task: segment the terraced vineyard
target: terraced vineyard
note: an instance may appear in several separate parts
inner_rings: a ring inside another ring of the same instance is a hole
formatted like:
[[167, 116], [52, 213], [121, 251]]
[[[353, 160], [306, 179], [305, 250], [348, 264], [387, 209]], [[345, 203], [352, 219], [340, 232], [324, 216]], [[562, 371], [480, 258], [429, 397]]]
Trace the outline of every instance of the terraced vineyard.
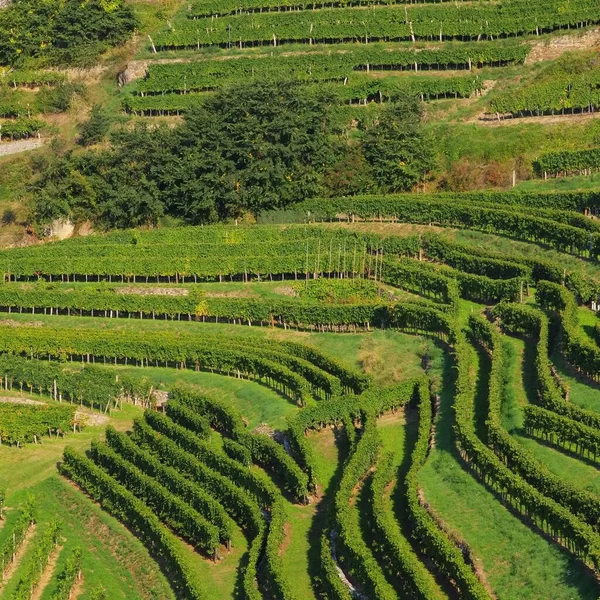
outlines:
[[487, 194], [368, 197], [304, 203], [291, 211], [263, 215], [263, 221], [288, 221], [285, 225], [216, 226], [116, 232], [0, 252], [2, 331], [0, 424], [2, 485], [0, 544], [3, 578], [0, 593], [5, 598], [309, 598], [597, 598], [600, 561], [600, 498], [596, 472], [600, 455], [600, 349], [596, 343], [597, 317], [586, 307], [598, 297], [600, 241], [596, 221], [581, 212], [598, 210], [598, 194]]
[[[315, 93], [329, 92], [338, 104], [355, 106], [394, 101], [408, 93], [427, 101], [449, 98], [464, 99], [485, 95], [496, 82], [509, 79], [512, 84], [482, 104], [487, 119], [508, 117], [591, 112], [598, 108], [596, 71], [557, 77], [553, 80], [524, 86], [512, 67], [524, 63], [539, 36], [558, 36], [592, 27], [600, 22], [600, 12], [595, 1], [584, 0], [565, 4], [559, 0], [536, 5], [520, 0], [465, 2], [359, 2], [303, 3], [257, 0], [240, 3], [217, 3], [198, 0], [180, 8], [161, 28], [149, 35], [146, 49], [140, 53], [145, 68], [133, 77], [143, 77], [125, 87], [121, 104], [128, 113], [146, 116], [178, 115], [200, 105], [206, 94], [241, 81], [297, 81]], [[360, 119], [360, 113], [352, 112], [352, 118]]]

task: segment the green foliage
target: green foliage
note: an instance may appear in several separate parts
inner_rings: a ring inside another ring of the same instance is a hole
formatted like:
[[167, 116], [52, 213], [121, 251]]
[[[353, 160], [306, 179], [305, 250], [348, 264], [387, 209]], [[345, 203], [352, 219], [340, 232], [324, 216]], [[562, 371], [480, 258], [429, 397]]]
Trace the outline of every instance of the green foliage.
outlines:
[[295, 283], [293, 286], [299, 297], [305, 300], [327, 303], [336, 303], [349, 304], [358, 303], [362, 301], [376, 301], [378, 298], [378, 288], [372, 281], [363, 279], [318, 279], [302, 283]]
[[113, 451], [149, 476], [153, 478], [161, 485], [186, 502], [208, 521], [218, 528], [221, 540], [226, 543], [231, 540], [234, 523], [215, 496], [210, 493], [201, 485], [185, 478], [177, 469], [163, 464], [151, 453], [138, 445], [128, 436], [109, 426], [106, 430], [106, 442]]
[[0, 387], [11, 390], [20, 385], [20, 391], [27, 390], [31, 393], [35, 390], [42, 394], [48, 395], [57, 400], [64, 400], [105, 410], [112, 406], [116, 406], [123, 395], [136, 400], [143, 400], [147, 392], [143, 385], [123, 376], [118, 382], [114, 374], [93, 365], [83, 366], [58, 364], [39, 360], [31, 360], [8, 353], [2, 353], [0, 357]]
[[50, 64], [77, 63], [89, 63], [101, 52], [112, 46], [123, 42], [131, 35], [137, 23], [131, 7], [121, 1], [106, 3], [101, 0], [92, 0], [82, 3], [77, 0], [48, 0], [41, 2], [34, 0], [13, 0], [6, 9], [0, 12], [0, 64], [9, 65], [17, 65], [31, 57]]
[[540, 492], [520, 476], [512, 472], [476, 435], [474, 423], [474, 406], [475, 382], [470, 372], [473, 350], [462, 333], [457, 333], [457, 340], [454, 346], [456, 359], [458, 364], [457, 393], [455, 400], [455, 408], [456, 420], [455, 424], [456, 442], [462, 458], [485, 484], [495, 490], [502, 490], [502, 500], [520, 513], [528, 516], [539, 529], [549, 532], [553, 537], [568, 540], [567, 547], [584, 562], [594, 568], [600, 563], [600, 536], [587, 524], [574, 517], [571, 512]]
[[408, 541], [402, 534], [393, 512], [385, 505], [384, 498], [387, 488], [394, 483], [397, 474], [394, 469], [392, 453], [383, 453], [378, 460], [369, 491], [369, 499], [372, 509], [372, 526], [376, 534], [376, 543], [384, 557], [384, 566], [389, 571], [400, 573], [400, 584], [401, 588], [407, 596], [419, 600], [427, 600], [439, 597], [439, 592], [431, 575], [420, 561], [418, 556]]
[[[188, 113], [185, 122], [175, 129], [138, 128], [132, 132], [123, 131], [113, 137], [113, 150], [104, 152], [83, 154], [77, 158], [63, 160], [62, 173], [44, 172], [37, 184], [43, 191], [34, 208], [35, 218], [41, 223], [56, 212], [46, 205], [54, 206], [66, 200], [71, 211], [106, 227], [125, 227], [154, 223], [165, 213], [192, 223], [207, 223], [226, 218], [238, 218], [247, 212], [256, 213], [267, 208], [282, 207], [319, 193], [323, 165], [330, 163], [334, 152], [333, 143], [328, 134], [328, 97], [303, 94], [292, 83], [255, 83], [226, 90], [206, 100], [202, 107]], [[88, 199], [75, 197], [69, 192], [70, 180], [77, 175], [90, 190]]]
[[44, 122], [38, 119], [22, 118], [17, 118], [19, 119], [3, 121], [0, 130], [0, 141], [24, 139], [37, 135], [43, 128], [45, 126]]
[[593, 111], [600, 106], [600, 95], [598, 90], [600, 75], [595, 54], [588, 57], [575, 54], [566, 54], [557, 61], [550, 63], [530, 82], [515, 88], [510, 86], [495, 95], [490, 102], [490, 111], [517, 116], [536, 116], [554, 114], [579, 113]]
[[82, 552], [80, 548], [76, 548], [67, 559], [64, 566], [57, 576], [57, 584], [51, 596], [51, 600], [70, 600], [73, 588], [76, 582], [81, 577], [82, 559]]
[[1, 572], [3, 573], [7, 566], [11, 561], [14, 554], [22, 544], [29, 529], [34, 520], [33, 513], [34, 508], [33, 503], [33, 499], [29, 498], [21, 510], [17, 519], [11, 528], [10, 533], [4, 540], [0, 547], [0, 562]]
[[261, 513], [255, 500], [251, 498], [245, 490], [221, 473], [213, 469], [185, 450], [167, 436], [157, 434], [145, 421], [135, 420], [132, 439], [139, 446], [155, 455], [164, 464], [174, 468], [187, 478], [192, 480], [210, 494], [214, 494], [227, 512], [239, 525], [245, 528], [250, 541], [250, 547], [248, 564], [243, 573], [243, 584], [246, 595], [253, 600], [257, 598], [257, 592], [255, 588], [256, 568], [264, 542], [266, 532]]
[[93, 441], [90, 454], [93, 461], [123, 485], [146, 505], [151, 508], [158, 517], [182, 537], [211, 557], [216, 557], [220, 542], [219, 537], [219, 530], [194, 509], [168, 489], [127, 461], [107, 446]]
[[534, 5], [524, 0], [513, 0], [508, 4], [478, 3], [474, 5], [446, 2], [378, 7], [374, 10], [365, 10], [360, 19], [356, 18], [356, 11], [346, 6], [332, 10], [268, 12], [246, 15], [242, 13], [214, 19], [210, 16], [191, 20], [185, 12], [175, 27], [167, 27], [154, 38], [155, 46], [161, 50], [214, 46], [229, 47], [233, 45], [273, 45], [274, 36], [279, 44], [288, 42], [336, 43], [352, 41], [396, 41], [427, 40], [437, 42], [449, 40], [471, 41], [551, 31], [564, 27], [593, 23], [600, 21], [600, 13], [594, 0], [572, 0], [567, 7], [559, 0], [550, 0], [541, 5]]
[[577, 304], [573, 295], [569, 290], [551, 282], [540, 282], [536, 294], [537, 299], [544, 308], [555, 311], [559, 314], [561, 322], [561, 349], [568, 361], [578, 370], [588, 377], [596, 381], [600, 378], [600, 349], [579, 327], [577, 312]]
[[82, 123], [79, 128], [80, 136], [78, 141], [81, 145], [86, 146], [94, 144], [103, 140], [108, 132], [112, 122], [112, 118], [110, 116], [102, 106], [98, 104], [93, 104], [88, 120]]
[[133, 96], [146, 97], [165, 94], [200, 92], [254, 79], [287, 80], [298, 80], [306, 83], [333, 80], [341, 82], [355, 72], [365, 72], [367, 63], [370, 71], [389, 70], [398, 71], [430, 68], [468, 68], [469, 64], [479, 67], [522, 62], [529, 51], [529, 46], [515, 43], [482, 42], [475, 44], [447, 44], [439, 48], [422, 48], [416, 49], [401, 47], [390, 50], [389, 45], [368, 44], [368, 46], [353, 44], [342, 45], [338, 53], [283, 54], [274, 49], [272, 54], [258, 57], [241, 55], [234, 60], [209, 60], [167, 64], [153, 63], [149, 65], [146, 77], [136, 82], [133, 92]]
[[393, 193], [409, 191], [417, 185], [434, 166], [434, 153], [432, 141], [425, 136], [420, 128], [421, 114], [418, 101], [408, 96], [398, 98], [391, 107], [383, 111], [378, 122], [365, 132], [363, 141], [365, 158], [373, 173], [373, 178], [379, 191], [383, 193]]
[[26, 562], [20, 571], [21, 574], [11, 600], [30, 600], [30, 599], [42, 576], [44, 569], [48, 563], [51, 554], [58, 542], [61, 529], [61, 525], [57, 522], [53, 521], [36, 541], [34, 553], [29, 556]]
[[[225, 405], [213, 400], [209, 400], [184, 389], [176, 389], [171, 392], [171, 399], [167, 406], [167, 414], [173, 417], [176, 422], [189, 428], [197, 434], [201, 434], [202, 430], [201, 422], [207, 419], [212, 427], [227, 435], [249, 451], [249, 455], [253, 461], [268, 471], [274, 472], [282, 481], [282, 486], [298, 500], [304, 500], [308, 494], [308, 478], [280, 444], [266, 436], [247, 432], [240, 415]], [[176, 417], [171, 413], [178, 413]]]
[[190, 600], [202, 600], [205, 596], [199, 576], [194, 572], [186, 568], [182, 551], [176, 543], [172, 534], [162, 525], [153, 511], [86, 457], [67, 446], [59, 471], [76, 483], [93, 498], [101, 503], [104, 508], [131, 528], [168, 565], [169, 572], [173, 575], [172, 586]]
[[600, 149], [595, 148], [586, 150], [553, 152], [542, 155], [534, 164], [534, 169], [538, 176], [546, 174], [556, 175], [561, 174], [568, 175], [585, 173], [587, 174], [594, 170], [600, 168]]
[[427, 382], [423, 381], [418, 387], [419, 424], [417, 441], [412, 451], [410, 468], [407, 474], [405, 484], [407, 509], [412, 529], [413, 539], [422, 545], [423, 552], [433, 560], [437, 568], [449, 578], [455, 581], [463, 597], [475, 600], [485, 600], [489, 598], [488, 593], [465, 562], [462, 554], [452, 543], [438, 527], [433, 518], [420, 502], [419, 493], [418, 472], [424, 464], [427, 458], [429, 448], [431, 424], [433, 416], [430, 396]]
[[[551, 498], [569, 510], [583, 521], [598, 529], [600, 525], [600, 502], [593, 494], [577, 488], [555, 476], [545, 467], [535, 459], [533, 455], [511, 437], [501, 424], [502, 396], [502, 389], [505, 384], [506, 351], [499, 334], [488, 321], [477, 315], [470, 315], [469, 323], [474, 339], [492, 354], [492, 364], [489, 382], [488, 405], [488, 417], [486, 421], [487, 444], [508, 467], [546, 496]], [[534, 406], [526, 406], [524, 425], [527, 430], [536, 429], [536, 416], [542, 419], [552, 413]], [[571, 421], [555, 414], [555, 420]], [[548, 433], [546, 425], [537, 427]], [[582, 440], [579, 435], [576, 440]]]
[[46, 435], [63, 434], [71, 429], [75, 420], [76, 407], [69, 405], [65, 406], [55, 405], [39, 405], [0, 403], [0, 444], [4, 443], [20, 445], [39, 439]]
[[[548, 357], [549, 349], [549, 330], [548, 319], [544, 313], [529, 306], [501, 303], [493, 308], [493, 314], [501, 319], [504, 331], [515, 333], [523, 333], [531, 337], [536, 344], [535, 371], [535, 382], [537, 394], [537, 402], [541, 408], [562, 415], [575, 422], [579, 422], [600, 431], [600, 416], [594, 411], [583, 409], [572, 403], [565, 401], [566, 390], [555, 378], [552, 373], [550, 361]], [[539, 282], [538, 291], [544, 288], [547, 282]], [[553, 288], [562, 288], [547, 284]]]
[[[547, 243], [558, 250], [596, 257], [600, 251], [600, 233], [590, 233], [588, 229], [596, 226], [588, 224], [585, 229], [581, 227], [580, 215], [572, 215], [550, 210], [544, 211], [543, 216], [534, 216], [523, 207], [518, 206], [501, 208], [494, 205], [478, 204], [463, 202], [448, 202], [446, 198], [435, 197], [402, 196], [368, 196], [322, 200], [309, 200], [295, 206], [295, 209], [310, 216], [310, 220], [323, 219], [335, 219], [340, 214], [350, 214], [362, 218], [386, 217], [403, 222], [437, 224], [444, 226], [455, 226], [506, 235], [527, 241]], [[571, 216], [575, 225], [570, 224]]]
[[363, 429], [361, 437], [352, 455], [346, 463], [340, 484], [335, 497], [335, 522], [338, 535], [336, 539], [343, 564], [348, 574], [360, 582], [361, 587], [370, 597], [386, 600], [396, 599], [397, 595], [385, 578], [381, 568], [363, 538], [359, 527], [357, 508], [352, 502], [356, 487], [376, 462], [381, 444], [373, 416], [364, 415], [363, 420]]

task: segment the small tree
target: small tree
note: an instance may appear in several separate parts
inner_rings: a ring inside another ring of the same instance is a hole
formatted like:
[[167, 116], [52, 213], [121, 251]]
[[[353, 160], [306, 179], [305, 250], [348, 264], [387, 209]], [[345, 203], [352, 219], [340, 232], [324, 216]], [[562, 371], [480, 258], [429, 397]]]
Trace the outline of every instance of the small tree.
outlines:
[[89, 119], [80, 125], [80, 137], [78, 141], [81, 145], [86, 146], [94, 144], [102, 141], [108, 132], [112, 121], [110, 117], [99, 104], [95, 104], [92, 108], [90, 114]]
[[418, 99], [408, 96], [401, 96], [384, 110], [378, 122], [366, 131], [363, 140], [363, 148], [365, 157], [377, 186], [383, 193], [407, 192], [423, 180], [425, 176], [435, 165], [435, 154], [432, 140], [424, 134], [421, 125], [421, 109]]

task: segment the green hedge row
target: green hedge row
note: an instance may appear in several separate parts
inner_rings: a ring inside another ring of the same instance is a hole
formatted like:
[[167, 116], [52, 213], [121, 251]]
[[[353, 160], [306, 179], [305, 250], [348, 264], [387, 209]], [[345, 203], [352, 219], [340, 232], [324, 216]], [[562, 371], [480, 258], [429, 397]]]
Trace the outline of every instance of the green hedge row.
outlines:
[[93, 441], [91, 447], [90, 456], [97, 466], [103, 469], [152, 510], [171, 529], [194, 546], [212, 558], [217, 560], [220, 541], [220, 533], [217, 527], [212, 524], [186, 502], [154, 479], [146, 474], [106, 445]]
[[458, 366], [457, 385], [457, 392], [454, 405], [456, 418], [455, 423], [456, 443], [462, 459], [487, 486], [501, 495], [504, 503], [520, 514], [528, 518], [540, 529], [565, 546], [585, 564], [597, 570], [600, 565], [600, 537], [591, 526], [579, 520], [571, 512], [543, 494], [509, 469], [475, 434], [474, 414], [475, 382], [471, 372], [474, 351], [462, 333], [457, 333], [457, 340], [454, 346], [456, 361]]
[[56, 401], [67, 401], [104, 410], [117, 405], [123, 395], [138, 399], [144, 392], [140, 384], [133, 379], [123, 376], [116, 380], [115, 374], [94, 365], [68, 365], [27, 358], [8, 353], [0, 353], [0, 389], [13, 390], [18, 385], [20, 390], [32, 393], [37, 390], [40, 394], [51, 396]]
[[101, 361], [133, 363], [142, 366], [169, 366], [207, 370], [258, 379], [302, 405], [312, 401], [313, 386], [303, 377], [280, 363], [286, 362], [329, 382], [330, 378], [323, 372], [309, 363], [268, 350], [249, 346], [231, 339], [226, 342], [213, 338], [204, 338], [200, 340], [194, 335], [181, 333], [176, 337], [166, 331], [139, 332], [123, 330], [114, 330], [20, 327], [16, 328], [4, 328], [0, 338], [6, 351], [38, 358], [73, 359], [90, 362]]
[[235, 482], [239, 486], [244, 488], [251, 497], [261, 506], [269, 508], [273, 500], [271, 489], [266, 480], [228, 457], [214, 448], [208, 443], [201, 440], [191, 431], [173, 421], [164, 414], [147, 410], [144, 415], [145, 421], [158, 433], [171, 439], [187, 452], [191, 453], [196, 459]]
[[67, 446], [64, 452], [63, 461], [60, 465], [60, 472], [76, 483], [106, 510], [125, 524], [144, 542], [153, 556], [160, 556], [161, 562], [165, 567], [170, 583], [177, 592], [190, 600], [206, 600], [210, 597], [204, 590], [200, 575], [187, 567], [187, 561], [174, 537], [162, 524], [154, 512], [124, 487], [118, 483], [89, 459]]
[[351, 456], [344, 466], [341, 482], [335, 496], [334, 525], [337, 532], [336, 549], [344, 570], [352, 580], [359, 582], [361, 590], [369, 597], [381, 600], [395, 600], [397, 595], [394, 589], [386, 579], [378, 562], [373, 555], [362, 534], [357, 506], [352, 502], [358, 485], [363, 481], [372, 467], [376, 464], [381, 445], [374, 416], [366, 414], [362, 416], [362, 434]]
[[153, 454], [165, 465], [174, 468], [187, 478], [200, 486], [210, 494], [216, 496], [232, 519], [245, 529], [249, 542], [249, 558], [242, 574], [242, 583], [245, 595], [252, 600], [259, 600], [263, 597], [258, 591], [256, 584], [256, 574], [257, 564], [264, 546], [266, 535], [266, 527], [257, 502], [243, 489], [226, 476], [213, 469], [182, 448], [175, 442], [166, 436], [159, 434], [144, 421], [137, 418], [134, 422], [132, 440], [142, 448]]
[[226, 544], [230, 544], [235, 523], [227, 513], [218, 499], [205, 487], [187, 479], [175, 468], [161, 463], [153, 454], [138, 445], [126, 434], [116, 431], [112, 426], [108, 426], [105, 432], [107, 445], [111, 448], [120, 456], [131, 463], [150, 477], [154, 478], [161, 485], [185, 501], [208, 521], [218, 528], [221, 541]]
[[46, 435], [63, 434], [69, 431], [76, 421], [75, 416], [76, 408], [70, 405], [26, 404], [0, 403], [0, 446], [4, 443], [11, 445], [15, 444], [19, 446], [28, 442], [36, 441]]
[[50, 559], [51, 554], [56, 547], [59, 541], [61, 526], [59, 522], [53, 521], [48, 526], [43, 533], [35, 538], [33, 553], [28, 556], [19, 570], [20, 576], [15, 589], [10, 600], [31, 600], [32, 596], [42, 577], [44, 571]]
[[585, 150], [553, 152], [544, 154], [534, 162], [533, 166], [537, 175], [541, 176], [549, 174], [554, 175], [563, 174], [567, 175], [576, 173], [587, 172], [600, 168], [600, 148], [594, 148]]
[[[282, 54], [275, 49], [273, 54], [258, 57], [241, 55], [234, 60], [209, 60], [186, 63], [150, 64], [144, 78], [135, 83], [133, 94], [138, 95], [159, 94], [186, 91], [204, 91], [239, 81], [258, 77], [272, 80], [283, 79], [307, 82], [336, 80], [340, 81], [356, 72], [365, 72], [367, 68], [375, 71], [388, 70], [392, 71], [409, 70], [420, 71], [502, 65], [522, 62], [530, 51], [528, 45], [511, 43], [505, 44], [483, 42], [476, 44], [447, 44], [439, 48], [422, 48], [416, 49], [399, 47], [390, 49], [388, 45], [369, 44], [369, 46], [350, 45], [340, 48], [341, 52], [331, 53], [309, 52], [290, 55]], [[223, 13], [224, 6], [220, 8], [208, 14]], [[240, 9], [236, 3], [235, 10]]]
[[524, 426], [528, 434], [542, 438], [550, 443], [567, 449], [595, 461], [600, 454], [600, 435], [599, 430], [537, 406], [529, 406], [524, 408]]
[[406, 504], [413, 538], [426, 555], [432, 559], [436, 566], [450, 581], [454, 581], [460, 597], [469, 600], [489, 600], [490, 596], [483, 585], [478, 579], [470, 567], [465, 563], [463, 554], [449, 539], [444, 532], [440, 530], [433, 518], [421, 504], [419, 494], [418, 473], [426, 461], [429, 451], [431, 426], [433, 415], [430, 395], [427, 381], [422, 381], [418, 387], [419, 425], [418, 437], [411, 456], [411, 465], [406, 478]]
[[315, 406], [305, 408], [289, 421], [288, 434], [291, 449], [298, 462], [308, 474], [311, 487], [318, 483], [315, 478], [316, 462], [311, 446], [306, 443], [306, 434], [312, 430], [318, 430], [331, 425], [336, 427], [360, 417], [362, 411], [368, 411], [378, 414], [401, 407], [410, 399], [413, 393], [417, 380], [411, 379], [387, 388], [372, 388], [357, 396], [344, 396], [333, 401], [320, 403]]
[[[503, 426], [501, 421], [503, 390], [506, 380], [506, 371], [508, 366], [505, 348], [499, 333], [489, 322], [479, 315], [470, 315], [469, 324], [473, 338], [491, 354], [492, 363], [489, 381], [488, 402], [488, 416], [486, 420], [487, 442], [489, 446], [506, 466], [541, 492], [569, 510], [575, 515], [597, 529], [600, 525], [600, 502], [594, 494], [578, 488], [554, 475], [525, 448], [513, 439]], [[525, 413], [525, 426], [528, 431], [531, 416], [537, 413], [554, 414], [537, 407], [527, 406], [523, 409]]]
[[439, 588], [432, 575], [423, 564], [407, 539], [402, 533], [391, 506], [391, 500], [385, 501], [386, 491], [397, 476], [393, 463], [393, 453], [383, 453], [377, 462], [368, 491], [371, 524], [375, 537], [374, 543], [379, 550], [380, 564], [390, 574], [397, 575], [401, 592], [410, 598], [417, 600], [438, 600], [441, 596]]
[[600, 414], [594, 411], [583, 409], [576, 405], [565, 400], [564, 391], [552, 374], [550, 361], [548, 357], [548, 319], [544, 313], [537, 309], [528, 306], [500, 303], [493, 310], [493, 315], [500, 318], [504, 330], [513, 333], [523, 333], [531, 337], [536, 344], [535, 371], [537, 396], [536, 401], [540, 407], [565, 417], [575, 422], [579, 422], [600, 432]]
[[540, 282], [537, 287], [536, 298], [543, 308], [557, 312], [560, 318], [561, 328], [561, 350], [568, 362], [584, 375], [596, 381], [600, 381], [600, 349], [581, 329], [579, 325], [577, 304], [573, 295], [566, 289], [556, 284], [548, 282]]
[[364, 219], [376, 219], [383, 218], [412, 223], [429, 224], [479, 230], [491, 233], [506, 235], [526, 241], [548, 244], [558, 250], [596, 258], [600, 253], [600, 232], [592, 233], [580, 227], [561, 222], [565, 217], [547, 210], [543, 216], [538, 216], [521, 206], [499, 206], [494, 204], [453, 201], [441, 197], [391, 196], [357, 196], [322, 200], [311, 200], [295, 205], [293, 209], [310, 216], [310, 221], [323, 220], [347, 219], [347, 215]]
[[51, 600], [71, 600], [73, 588], [81, 576], [82, 562], [82, 552], [80, 548], [76, 548], [68, 557], [63, 567], [57, 576], [57, 584], [52, 593]]
[[8, 533], [0, 547], [0, 573], [3, 573], [11, 562], [14, 554], [22, 544], [30, 527], [34, 520], [34, 511], [33, 500], [29, 498], [21, 510], [17, 519], [7, 532]]
[[153, 37], [153, 43], [158, 50], [191, 49], [208, 46], [216, 47], [274, 45], [274, 35], [277, 44], [294, 43], [341, 43], [369, 41], [414, 41], [419, 40], [437, 42], [457, 40], [470, 42], [550, 32], [563, 28], [580, 27], [600, 22], [600, 10], [594, 0], [572, 0], [566, 8], [560, 0], [547, 0], [542, 4], [533, 5], [525, 0], [513, 0], [507, 4], [450, 2], [387, 6], [361, 11], [345, 6], [331, 10], [270, 12], [230, 15], [216, 18], [208, 17], [200, 19], [179, 19], [174, 27], [170, 24]]
[[[208, 399], [187, 389], [175, 388], [170, 392], [170, 399], [167, 405], [167, 414], [180, 424], [185, 426], [196, 432], [196, 427], [193, 423], [192, 415], [196, 416], [200, 414], [209, 424], [221, 433], [230, 437], [249, 452], [251, 460], [265, 469], [274, 473], [279, 477], [284, 488], [300, 501], [305, 501], [308, 494], [308, 477], [299, 467], [282, 446], [267, 436], [254, 434], [247, 431], [240, 415], [230, 407], [213, 399]], [[178, 412], [180, 416], [176, 417], [172, 414], [174, 410]]]

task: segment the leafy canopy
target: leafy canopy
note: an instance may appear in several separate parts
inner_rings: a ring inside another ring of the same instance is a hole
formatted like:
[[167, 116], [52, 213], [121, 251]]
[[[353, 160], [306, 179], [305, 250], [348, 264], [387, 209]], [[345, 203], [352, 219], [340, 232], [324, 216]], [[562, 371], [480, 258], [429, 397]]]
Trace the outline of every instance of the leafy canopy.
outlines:
[[128, 39], [138, 23], [131, 8], [121, 0], [14, 0], [6, 8], [0, 11], [0, 65], [18, 66], [31, 59], [50, 64], [74, 64], [89, 63], [101, 52]]

